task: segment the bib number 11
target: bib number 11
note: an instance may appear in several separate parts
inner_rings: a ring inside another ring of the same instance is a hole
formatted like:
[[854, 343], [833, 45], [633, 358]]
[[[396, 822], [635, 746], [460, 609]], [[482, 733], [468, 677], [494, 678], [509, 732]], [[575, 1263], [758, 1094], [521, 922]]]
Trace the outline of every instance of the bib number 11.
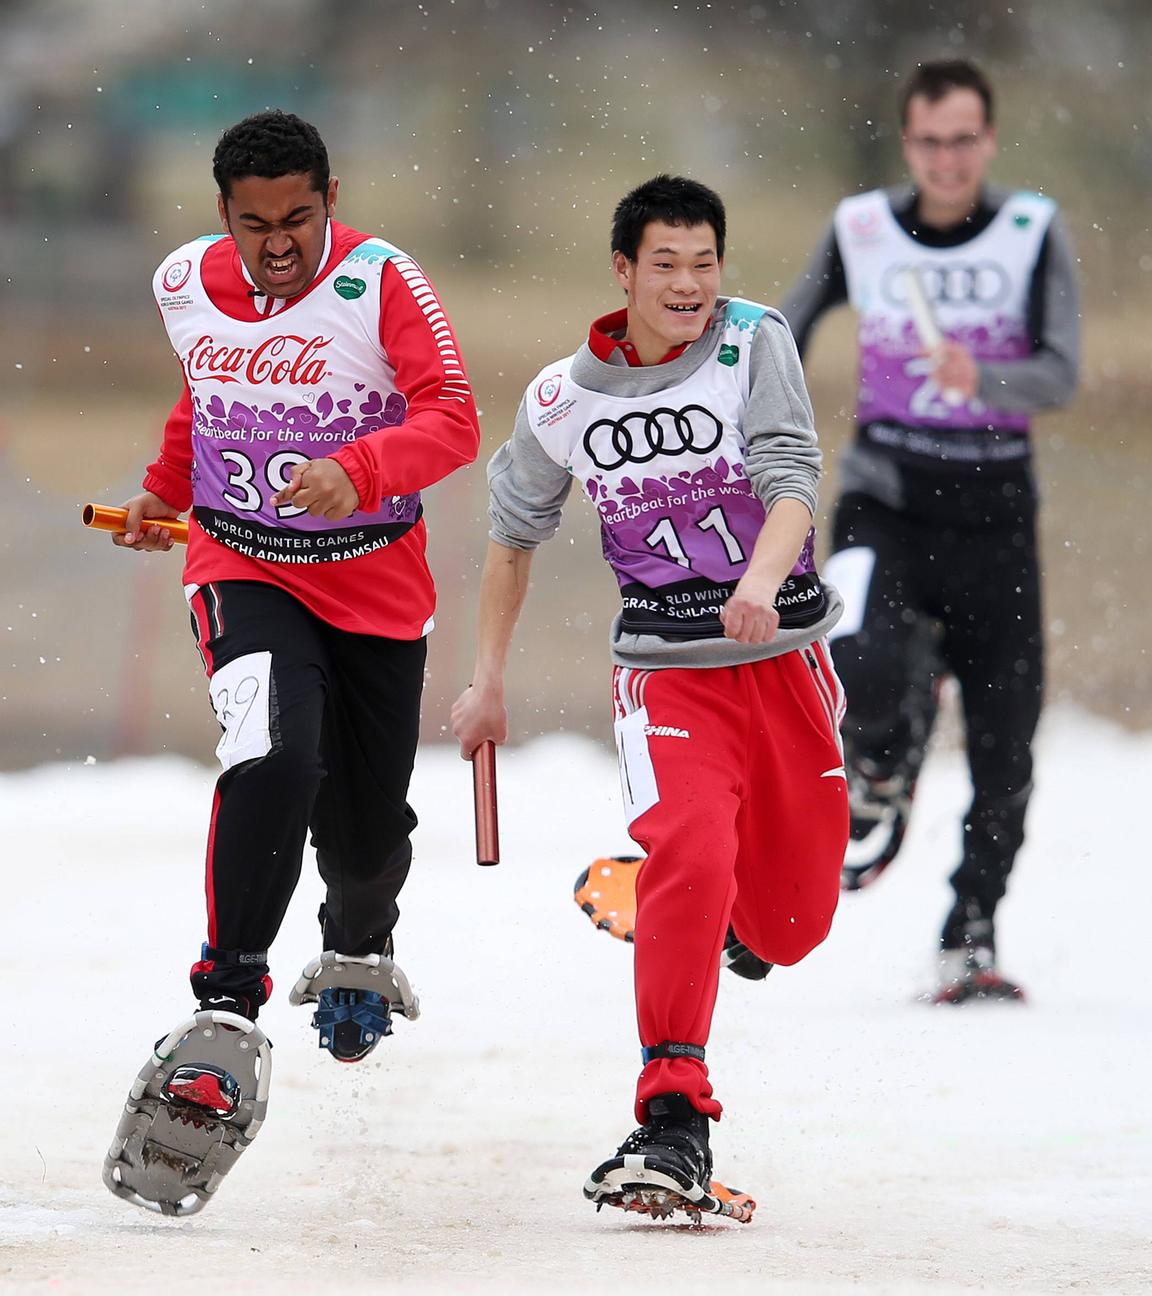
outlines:
[[[721, 507], [717, 505], [693, 526], [702, 531], [712, 531], [720, 540], [724, 546], [729, 563], [734, 566], [746, 561], [747, 556], [729, 527]], [[689, 568], [691, 564], [680, 538], [670, 518], [662, 518], [643, 541], [654, 550], [662, 546], [666, 552], [677, 564]]]

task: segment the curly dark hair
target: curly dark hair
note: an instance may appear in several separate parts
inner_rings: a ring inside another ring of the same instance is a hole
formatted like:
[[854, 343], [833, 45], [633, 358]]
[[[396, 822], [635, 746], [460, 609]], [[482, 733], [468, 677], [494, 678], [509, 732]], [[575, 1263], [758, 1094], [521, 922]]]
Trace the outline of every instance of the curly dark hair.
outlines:
[[723, 202], [715, 192], [702, 184], [684, 177], [660, 174], [629, 192], [618, 204], [614, 213], [612, 236], [612, 252], [620, 251], [629, 262], [635, 262], [646, 226], [653, 221], [660, 221], [673, 226], [711, 225], [715, 235], [717, 256], [723, 259], [726, 233], [726, 216]]
[[273, 178], [291, 174], [309, 174], [312, 189], [322, 194], [327, 192], [330, 176], [330, 167], [326, 147], [315, 127], [293, 114], [279, 110], [269, 110], [249, 116], [224, 132], [217, 145], [213, 159], [213, 174], [219, 190], [226, 200], [231, 197], [232, 181], [250, 176]]

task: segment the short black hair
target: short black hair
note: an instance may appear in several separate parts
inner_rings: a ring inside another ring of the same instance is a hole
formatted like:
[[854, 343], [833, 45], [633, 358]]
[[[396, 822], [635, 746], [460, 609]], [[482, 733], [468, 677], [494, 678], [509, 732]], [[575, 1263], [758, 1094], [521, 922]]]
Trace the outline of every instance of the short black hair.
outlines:
[[645, 229], [650, 222], [660, 221], [673, 226], [710, 225], [715, 233], [717, 257], [723, 259], [726, 233], [726, 216], [723, 202], [715, 192], [704, 185], [685, 177], [660, 174], [629, 192], [619, 202], [614, 213], [612, 233], [612, 251], [622, 253], [628, 261], [635, 262]]
[[231, 196], [232, 181], [251, 176], [274, 178], [291, 174], [309, 174], [311, 189], [326, 195], [330, 178], [330, 167], [326, 147], [316, 128], [292, 113], [276, 110], [269, 110], [249, 116], [224, 132], [217, 145], [213, 159], [213, 175], [220, 193], [227, 199]]
[[991, 126], [994, 116], [992, 87], [983, 72], [973, 64], [965, 60], [942, 60], [918, 65], [902, 88], [899, 100], [900, 124], [906, 126], [910, 100], [916, 96], [923, 96], [931, 103], [937, 102], [954, 89], [971, 89], [979, 95], [984, 105], [985, 123]]

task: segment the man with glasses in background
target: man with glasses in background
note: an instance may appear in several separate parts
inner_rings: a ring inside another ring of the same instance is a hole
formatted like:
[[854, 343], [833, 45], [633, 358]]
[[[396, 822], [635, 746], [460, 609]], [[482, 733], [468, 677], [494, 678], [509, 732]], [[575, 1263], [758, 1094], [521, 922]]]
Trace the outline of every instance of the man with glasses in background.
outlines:
[[1075, 261], [1054, 204], [1048, 196], [989, 187], [984, 177], [996, 150], [992, 89], [981, 71], [964, 60], [919, 64], [900, 96], [903, 153], [912, 184], [855, 195], [840, 202], [823, 240], [782, 305], [802, 354], [819, 316], [847, 301], [859, 314], [859, 375], [856, 438], [843, 453], [828, 578], [845, 597], [845, 615], [829, 637], [849, 705], [844, 727], [853, 821], [842, 885], [853, 890], [876, 879], [899, 849], [934, 712], [933, 675], [949, 671], [959, 683], [974, 796], [965, 819], [961, 862], [950, 878], [956, 897], [943, 925], [935, 1002], [956, 1003], [973, 998], [1021, 999], [1022, 991], [998, 971], [993, 922], [1023, 834], [1032, 777], [1031, 743], [1042, 705], [1042, 627], [1030, 421], [1033, 411], [1067, 402], [1078, 378], [1079, 323]]

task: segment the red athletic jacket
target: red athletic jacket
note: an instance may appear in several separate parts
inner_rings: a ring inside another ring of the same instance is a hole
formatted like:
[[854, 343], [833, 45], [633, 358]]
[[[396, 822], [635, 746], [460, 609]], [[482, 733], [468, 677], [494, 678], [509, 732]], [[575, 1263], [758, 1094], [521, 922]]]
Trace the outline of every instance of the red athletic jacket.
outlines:
[[[365, 435], [331, 455], [344, 467], [357, 490], [361, 507], [377, 508], [382, 497], [407, 494], [428, 487], [475, 458], [479, 447], [478, 417], [470, 391], [462, 394], [458, 377], [452, 378], [451, 398], [441, 398], [447, 380], [440, 351], [427, 318], [427, 299], [422, 307], [393, 264], [386, 265], [381, 284], [380, 341], [395, 372], [395, 385], [408, 401], [404, 425]], [[341, 629], [399, 639], [420, 638], [435, 609], [435, 590], [425, 556], [425, 526], [423, 520], [389, 546], [358, 558], [320, 564], [279, 564], [248, 557], [208, 537], [192, 517], [184, 576], [185, 585], [201, 586], [221, 580], [253, 580], [274, 584], [290, 592], [321, 619]], [[180, 512], [192, 506], [191, 395], [186, 380], [183, 393], [167, 421], [160, 455], [148, 468], [142, 485]], [[201, 274], [207, 292], [218, 309], [238, 320], [257, 321], [264, 312], [252, 295], [233, 239], [223, 238], [205, 253]], [[307, 291], [280, 308], [283, 315], [318, 286], [353, 248], [370, 236], [332, 221], [330, 254]]]

